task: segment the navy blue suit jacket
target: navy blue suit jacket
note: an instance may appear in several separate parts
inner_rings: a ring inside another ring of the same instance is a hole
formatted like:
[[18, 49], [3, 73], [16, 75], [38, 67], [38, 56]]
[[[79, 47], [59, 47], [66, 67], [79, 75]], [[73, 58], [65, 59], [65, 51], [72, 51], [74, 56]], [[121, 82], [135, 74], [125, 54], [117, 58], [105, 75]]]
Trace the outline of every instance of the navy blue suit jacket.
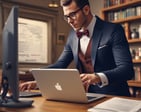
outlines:
[[[89, 92], [93, 92], [100, 93], [115, 95], [120, 95], [129, 96], [129, 89], [127, 84], [127, 80], [133, 78], [134, 74], [132, 60], [129, 49], [129, 46], [125, 36], [124, 30], [120, 24], [115, 24], [107, 22], [106, 22], [102, 20], [96, 16], [96, 22], [94, 30], [92, 37], [92, 45], [91, 58], [93, 66], [94, 72], [100, 72], [104, 73], [107, 77], [110, 84], [106, 86], [101, 88], [98, 86], [91, 85], [89, 88]], [[52, 68], [67, 68], [70, 63], [74, 60], [77, 69], [79, 64], [78, 55], [78, 39], [74, 30], [72, 30], [69, 35], [68, 38], [67, 42], [61, 55], [57, 61], [53, 64], [47, 67]]]

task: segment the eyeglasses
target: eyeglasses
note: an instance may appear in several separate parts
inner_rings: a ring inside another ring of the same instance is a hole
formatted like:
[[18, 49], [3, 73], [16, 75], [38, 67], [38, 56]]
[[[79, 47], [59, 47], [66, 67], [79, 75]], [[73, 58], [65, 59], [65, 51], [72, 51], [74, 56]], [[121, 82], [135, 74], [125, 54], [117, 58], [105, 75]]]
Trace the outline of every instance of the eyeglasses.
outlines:
[[75, 20], [76, 18], [76, 14], [83, 8], [80, 8], [76, 10], [77, 11], [72, 12], [68, 15], [64, 15], [64, 20], [67, 21], [68, 21], [68, 18]]

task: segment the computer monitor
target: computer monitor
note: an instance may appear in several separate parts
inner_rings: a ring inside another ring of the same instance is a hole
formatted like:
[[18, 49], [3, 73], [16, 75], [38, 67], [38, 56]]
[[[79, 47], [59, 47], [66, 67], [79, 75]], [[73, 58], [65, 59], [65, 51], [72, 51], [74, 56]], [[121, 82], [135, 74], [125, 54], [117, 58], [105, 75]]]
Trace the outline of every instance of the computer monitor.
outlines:
[[[13, 6], [8, 17], [6, 22], [4, 26], [2, 38], [2, 85], [2, 92], [0, 102], [0, 106], [13, 107], [24, 107], [31, 106], [33, 101], [20, 101], [19, 98], [19, 83], [18, 66], [18, 8], [20, 7], [16, 6]], [[9, 90], [11, 94], [12, 95], [8, 97], [7, 94]]]

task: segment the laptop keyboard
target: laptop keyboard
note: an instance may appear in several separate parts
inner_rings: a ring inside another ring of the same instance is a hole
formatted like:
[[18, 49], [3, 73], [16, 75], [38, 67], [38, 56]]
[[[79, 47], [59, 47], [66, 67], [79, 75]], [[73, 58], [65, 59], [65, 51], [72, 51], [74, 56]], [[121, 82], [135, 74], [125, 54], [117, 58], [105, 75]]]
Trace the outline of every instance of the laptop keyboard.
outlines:
[[32, 97], [41, 96], [41, 93], [39, 92], [26, 91], [22, 92], [19, 93], [19, 97], [22, 97], [20, 98], [25, 97]]
[[87, 96], [88, 100], [95, 98], [97, 97], [91, 96]]

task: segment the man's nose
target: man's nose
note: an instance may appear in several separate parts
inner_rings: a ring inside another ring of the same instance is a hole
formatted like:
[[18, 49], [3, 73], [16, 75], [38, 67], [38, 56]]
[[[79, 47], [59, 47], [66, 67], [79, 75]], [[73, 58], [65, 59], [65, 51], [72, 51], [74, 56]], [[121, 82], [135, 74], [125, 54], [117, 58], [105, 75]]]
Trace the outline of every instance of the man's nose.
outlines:
[[70, 24], [74, 21], [72, 20], [74, 19], [68, 18], [67, 22]]

